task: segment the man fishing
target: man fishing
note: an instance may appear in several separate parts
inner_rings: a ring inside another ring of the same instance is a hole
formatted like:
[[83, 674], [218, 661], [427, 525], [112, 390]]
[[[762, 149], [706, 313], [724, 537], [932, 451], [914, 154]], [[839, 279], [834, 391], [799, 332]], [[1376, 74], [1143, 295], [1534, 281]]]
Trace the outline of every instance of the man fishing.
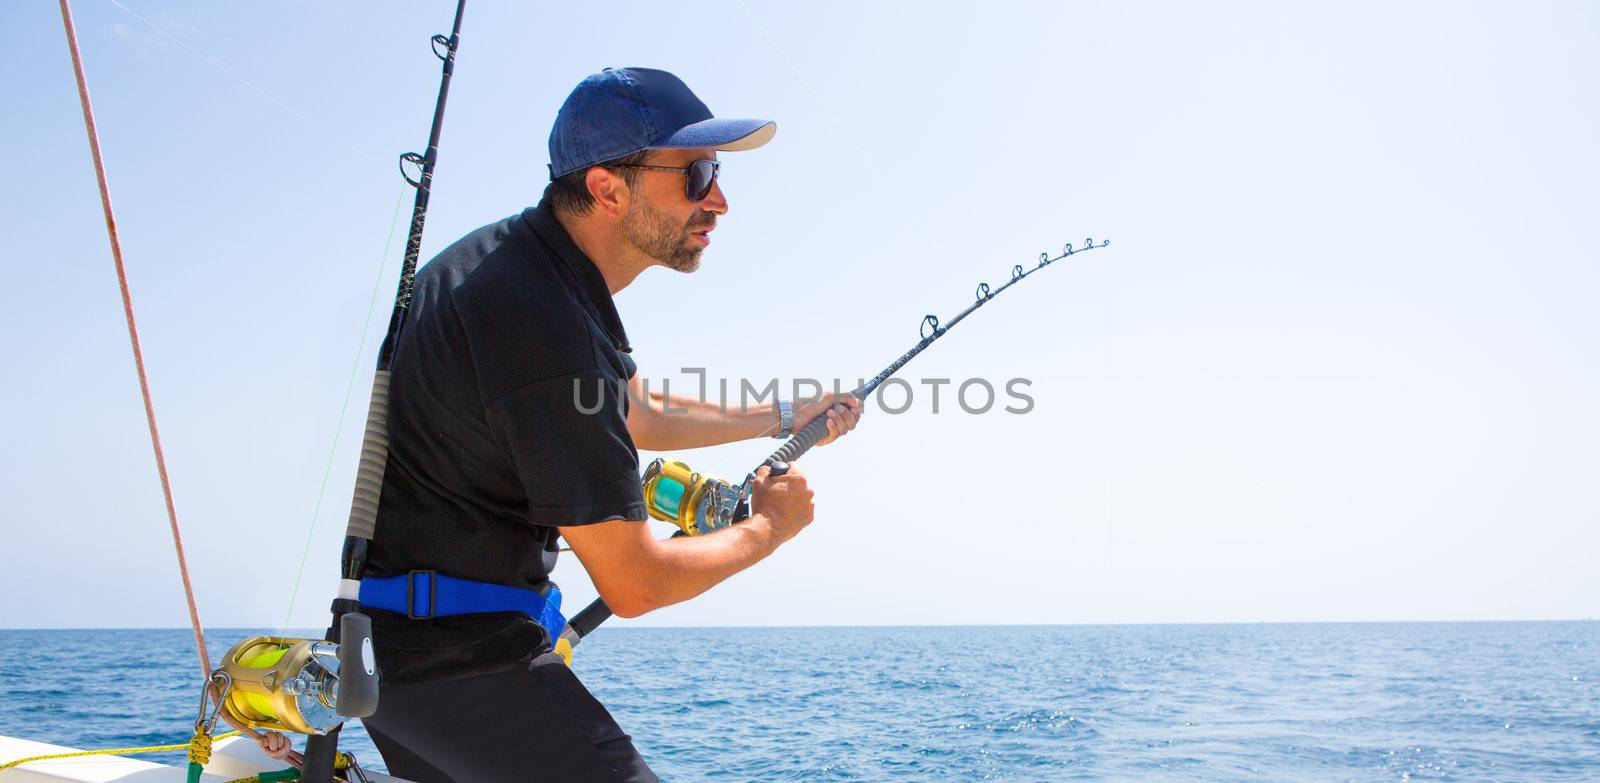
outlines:
[[470, 233], [420, 269], [393, 365], [389, 402], [390, 449], [362, 593], [363, 606], [379, 606], [379, 590], [403, 590], [403, 612], [372, 609], [373, 639], [383, 684], [378, 712], [364, 722], [393, 774], [416, 781], [656, 781], [626, 734], [551, 648], [561, 629], [558, 591], [548, 579], [564, 537], [613, 611], [628, 618], [691, 598], [770, 555], [813, 520], [812, 490], [797, 469], [778, 476], [758, 471], [750, 519], [711, 534], [658, 541], [648, 528], [636, 449], [677, 450], [769, 435], [787, 436], [821, 415], [828, 418], [828, 442], [854, 428], [862, 408], [851, 394], [829, 395], [795, 409], [787, 402], [739, 407], [644, 390], [613, 297], [652, 265], [692, 273], [729, 203], [717, 182], [717, 152], [752, 150], [770, 141], [777, 127], [771, 121], [716, 119], [680, 79], [661, 70], [609, 69], [584, 79], [564, 102], [549, 137], [551, 180], [538, 206]]

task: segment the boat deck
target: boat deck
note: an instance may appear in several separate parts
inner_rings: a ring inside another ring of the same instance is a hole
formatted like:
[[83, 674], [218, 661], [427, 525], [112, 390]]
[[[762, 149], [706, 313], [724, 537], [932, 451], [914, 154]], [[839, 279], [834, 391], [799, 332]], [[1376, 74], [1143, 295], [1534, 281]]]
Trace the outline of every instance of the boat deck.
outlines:
[[[124, 756], [98, 755], [37, 761], [0, 771], [0, 783], [112, 783], [185, 783], [187, 770]], [[205, 767], [204, 783], [222, 783], [268, 771], [282, 769], [286, 765], [263, 754], [254, 742], [241, 737], [231, 737], [215, 742], [211, 761]], [[75, 752], [79, 749], [0, 735], [0, 764], [24, 757]], [[402, 779], [367, 770], [366, 775], [372, 783], [408, 783]]]

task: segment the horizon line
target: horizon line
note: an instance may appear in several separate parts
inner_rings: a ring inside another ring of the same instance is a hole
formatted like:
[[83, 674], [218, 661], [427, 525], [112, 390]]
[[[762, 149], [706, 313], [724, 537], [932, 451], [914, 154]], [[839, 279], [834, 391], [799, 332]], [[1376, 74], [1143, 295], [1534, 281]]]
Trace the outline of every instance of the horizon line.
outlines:
[[[794, 630], [856, 628], [910, 629], [983, 628], [1084, 628], [1190, 626], [1324, 625], [1376, 625], [1506, 623], [1579, 623], [1596, 622], [1594, 617], [1574, 618], [1452, 619], [1406, 620], [1306, 620], [1194, 621], [1080, 623], [917, 624], [753, 625], [668, 625], [620, 626], [616, 630], [639, 631], [670, 630]], [[13, 631], [178, 631], [193, 632], [188, 626], [100, 626], [18, 627], [0, 626], [0, 632]], [[206, 631], [255, 631], [266, 629], [285, 631], [316, 630], [316, 627], [287, 627], [267, 625], [210, 626]]]

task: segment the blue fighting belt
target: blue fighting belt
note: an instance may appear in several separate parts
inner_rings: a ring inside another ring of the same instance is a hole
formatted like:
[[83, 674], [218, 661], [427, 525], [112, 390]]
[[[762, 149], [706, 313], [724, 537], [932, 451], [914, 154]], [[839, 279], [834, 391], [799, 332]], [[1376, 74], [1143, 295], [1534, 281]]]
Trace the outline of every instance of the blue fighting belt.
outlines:
[[560, 611], [561, 592], [553, 582], [545, 595], [537, 591], [440, 575], [430, 570], [414, 570], [405, 575], [381, 578], [365, 578], [360, 581], [359, 601], [363, 606], [403, 614], [413, 620], [491, 612], [519, 612], [537, 621], [547, 632], [553, 645], [568, 623]]

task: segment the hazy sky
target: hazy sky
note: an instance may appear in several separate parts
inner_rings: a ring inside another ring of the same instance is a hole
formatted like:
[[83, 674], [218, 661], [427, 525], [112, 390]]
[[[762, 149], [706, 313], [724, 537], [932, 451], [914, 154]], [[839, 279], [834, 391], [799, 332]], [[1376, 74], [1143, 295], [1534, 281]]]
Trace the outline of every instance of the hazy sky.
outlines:
[[[969, 415], [921, 383], [909, 414], [870, 413], [856, 434], [802, 461], [817, 491], [817, 522], [774, 557], [696, 600], [634, 624], [919, 624], [1565, 618], [1600, 614], [1597, 316], [1600, 11], [1593, 3], [1153, 4], [747, 4], [540, 4], [469, 2], [423, 257], [467, 231], [534, 203], [545, 179], [547, 130], [563, 97], [582, 76], [606, 66], [660, 66], [681, 75], [718, 114], [776, 119], [777, 139], [759, 152], [724, 154], [723, 183], [732, 205], [697, 275], [652, 270], [618, 298], [643, 373], [691, 389], [693, 366], [719, 378], [870, 376], [913, 343], [922, 314], [954, 315], [977, 287], [1070, 241], [1109, 237], [1113, 245], [1046, 271], [971, 318], [906, 370], [907, 378], [1031, 378], [1032, 413]], [[394, 156], [424, 145], [439, 74], [426, 38], [448, 30], [453, 3], [266, 4], [77, 0], [76, 13], [202, 615], [210, 626], [321, 625], [331, 598], [373, 355], [388, 312], [403, 236], [384, 252], [401, 186]], [[56, 4], [41, 1], [0, 5], [8, 52], [1, 291], [0, 626], [180, 626], [184, 612]], [[700, 469], [738, 478], [777, 444], [766, 440], [680, 454]], [[575, 608], [593, 593], [572, 559], [556, 571]], [[352, 367], [359, 379], [333, 448]], [[313, 532], [313, 511], [332, 448], [331, 472]], [[309, 530], [309, 560], [288, 614]], [[381, 300], [360, 340], [375, 283]]]

